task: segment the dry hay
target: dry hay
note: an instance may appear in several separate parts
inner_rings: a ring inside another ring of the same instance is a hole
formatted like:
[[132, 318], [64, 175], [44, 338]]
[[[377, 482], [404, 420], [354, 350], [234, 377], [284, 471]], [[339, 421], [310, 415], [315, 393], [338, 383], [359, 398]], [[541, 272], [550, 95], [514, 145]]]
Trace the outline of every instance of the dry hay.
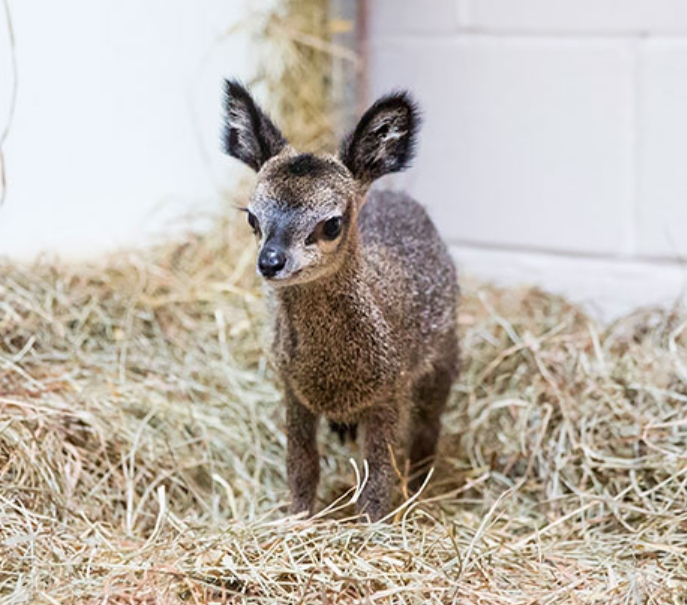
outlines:
[[0, 268], [0, 603], [212, 603], [668, 603], [685, 602], [687, 591], [687, 457], [687, 320], [680, 313], [640, 312], [603, 329], [566, 301], [533, 289], [500, 290], [465, 281], [460, 321], [465, 365], [446, 416], [440, 463], [422, 498], [401, 506], [392, 523], [367, 527], [350, 518], [356, 467], [348, 459], [355, 455], [322, 430], [321, 507], [340, 497], [339, 504], [313, 521], [285, 520], [284, 434], [279, 392], [263, 346], [264, 302], [253, 275], [253, 246], [247, 244], [242, 216], [238, 226], [224, 220], [211, 232], [147, 250], [116, 255], [88, 265], [67, 265], [44, 260], [28, 267], [4, 263]]
[[345, 36], [353, 37], [354, 24], [351, 19], [343, 18], [333, 8], [331, 0], [281, 0], [274, 2], [263, 0], [245, 21], [230, 30], [230, 35], [236, 30], [244, 32], [252, 42], [252, 50], [255, 55], [255, 74], [249, 84], [291, 144], [296, 148], [313, 152], [334, 152], [338, 146], [339, 140], [350, 128], [357, 117], [355, 104], [358, 79], [361, 67], [360, 59], [352, 49], [340, 42]]

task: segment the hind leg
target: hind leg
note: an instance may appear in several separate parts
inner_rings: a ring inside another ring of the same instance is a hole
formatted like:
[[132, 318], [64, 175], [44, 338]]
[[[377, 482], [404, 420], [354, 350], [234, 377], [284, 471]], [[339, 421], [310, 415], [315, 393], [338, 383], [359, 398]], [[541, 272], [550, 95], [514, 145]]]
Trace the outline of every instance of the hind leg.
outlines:
[[409, 459], [411, 474], [409, 485], [410, 491], [417, 491], [422, 485], [430, 468], [433, 464], [441, 428], [441, 416], [446, 406], [452, 385], [456, 375], [456, 362], [454, 358], [445, 363], [435, 365], [432, 371], [421, 378], [414, 386], [413, 393], [414, 413], [411, 428], [409, 450]]

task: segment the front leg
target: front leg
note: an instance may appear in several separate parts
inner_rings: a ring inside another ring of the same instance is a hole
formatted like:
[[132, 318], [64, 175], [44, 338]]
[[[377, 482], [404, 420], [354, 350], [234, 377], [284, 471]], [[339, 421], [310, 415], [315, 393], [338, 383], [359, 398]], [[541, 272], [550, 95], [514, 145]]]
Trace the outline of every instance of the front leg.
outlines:
[[315, 497], [319, 478], [319, 455], [317, 449], [316, 437], [318, 416], [302, 405], [292, 393], [287, 392], [286, 400], [287, 408], [287, 467], [288, 481], [292, 500], [290, 508], [290, 513], [295, 514], [306, 511], [309, 516], [314, 512]]
[[365, 413], [362, 423], [364, 434], [364, 455], [367, 460], [369, 469], [369, 476], [358, 503], [358, 512], [367, 516], [371, 523], [378, 521], [391, 511], [394, 470], [392, 458], [396, 449], [399, 433], [399, 417], [398, 410], [392, 405], [387, 404], [372, 407]]

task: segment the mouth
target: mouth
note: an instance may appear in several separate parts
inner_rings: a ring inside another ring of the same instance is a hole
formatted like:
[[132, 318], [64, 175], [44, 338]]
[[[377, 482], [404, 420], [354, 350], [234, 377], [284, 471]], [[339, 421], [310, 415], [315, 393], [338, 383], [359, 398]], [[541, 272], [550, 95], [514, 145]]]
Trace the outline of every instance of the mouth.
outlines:
[[269, 283], [276, 286], [282, 285], [286, 285], [290, 283], [296, 279], [302, 272], [302, 268], [298, 269], [285, 275], [279, 274], [272, 276], [268, 276], [260, 275], [264, 280]]

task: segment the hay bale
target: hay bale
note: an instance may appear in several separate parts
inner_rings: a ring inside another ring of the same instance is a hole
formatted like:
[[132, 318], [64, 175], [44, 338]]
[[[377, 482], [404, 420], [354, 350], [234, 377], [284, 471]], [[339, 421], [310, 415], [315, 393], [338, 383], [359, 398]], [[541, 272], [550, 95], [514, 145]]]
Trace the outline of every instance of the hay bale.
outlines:
[[254, 13], [246, 25], [252, 39], [256, 58], [256, 75], [251, 85], [288, 139], [296, 148], [316, 152], [335, 152], [339, 139], [349, 126], [357, 111], [357, 107], [351, 107], [351, 89], [355, 92], [359, 61], [355, 51], [341, 43], [342, 33], [355, 26], [350, 20], [342, 19], [333, 11], [330, 0], [282, 0], [270, 9]]

